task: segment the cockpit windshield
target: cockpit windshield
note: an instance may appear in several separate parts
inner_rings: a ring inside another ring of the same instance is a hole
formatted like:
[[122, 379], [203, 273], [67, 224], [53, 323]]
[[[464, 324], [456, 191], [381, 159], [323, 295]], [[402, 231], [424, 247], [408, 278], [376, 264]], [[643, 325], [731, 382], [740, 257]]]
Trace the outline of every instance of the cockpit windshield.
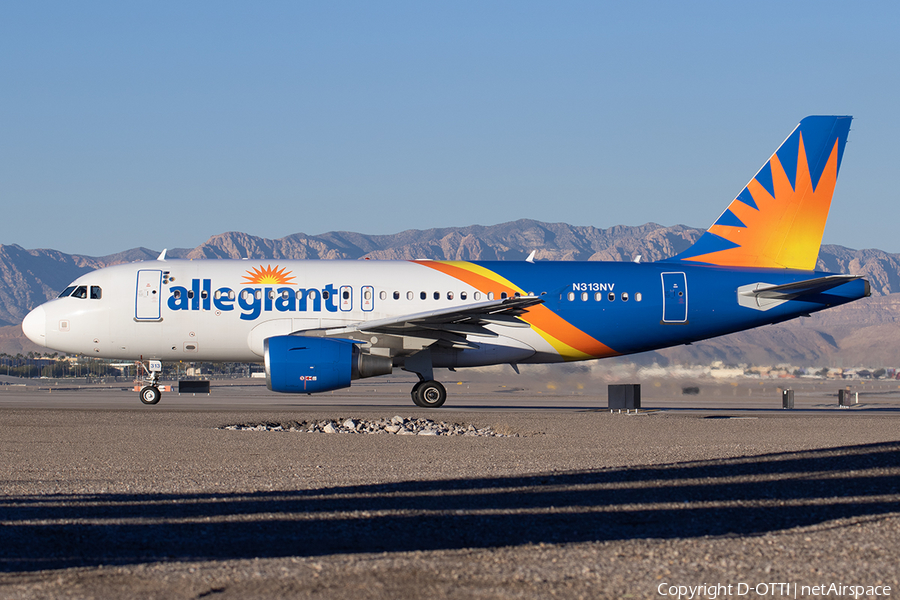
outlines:
[[71, 297], [83, 299], [89, 298], [92, 299], [102, 299], [102, 288], [99, 286], [88, 286], [84, 285], [76, 286], [73, 285], [66, 288], [56, 297], [58, 298]]

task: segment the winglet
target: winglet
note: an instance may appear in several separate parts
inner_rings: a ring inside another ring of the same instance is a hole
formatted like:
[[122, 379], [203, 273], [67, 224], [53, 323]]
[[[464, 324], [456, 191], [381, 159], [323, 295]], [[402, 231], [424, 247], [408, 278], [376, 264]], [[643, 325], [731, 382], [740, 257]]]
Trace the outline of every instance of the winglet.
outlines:
[[165, 261], [166, 259], [166, 257], [167, 249], [164, 249], [160, 254], [157, 259], [159, 261]]
[[736, 267], [777, 268], [814, 270], [852, 118], [848, 116], [811, 116], [803, 119], [754, 177], [708, 230], [687, 250], [669, 260]]

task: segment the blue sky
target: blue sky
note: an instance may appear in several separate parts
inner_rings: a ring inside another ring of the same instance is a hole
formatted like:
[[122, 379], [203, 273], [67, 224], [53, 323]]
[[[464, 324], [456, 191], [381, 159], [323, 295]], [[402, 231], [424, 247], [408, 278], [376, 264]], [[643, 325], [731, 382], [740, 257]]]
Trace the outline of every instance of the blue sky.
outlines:
[[651, 222], [708, 227], [804, 115], [849, 114], [855, 116], [824, 242], [900, 253], [895, 185], [900, 131], [900, 46], [897, 42], [900, 4], [884, 2], [630, 2], [265, 2], [34, 2], [0, 4], [0, 243], [99, 256], [134, 247], [194, 247], [217, 233], [235, 230], [269, 238], [343, 230], [382, 235], [407, 229], [494, 224], [524, 218], [600, 227]]

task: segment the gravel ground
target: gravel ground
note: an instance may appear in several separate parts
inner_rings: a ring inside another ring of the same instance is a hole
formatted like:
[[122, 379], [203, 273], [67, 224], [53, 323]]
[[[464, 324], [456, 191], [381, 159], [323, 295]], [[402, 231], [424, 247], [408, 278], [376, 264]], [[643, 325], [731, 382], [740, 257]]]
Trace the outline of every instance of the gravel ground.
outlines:
[[[827, 596], [802, 588], [825, 584], [883, 586], [859, 597], [897, 596], [900, 585], [900, 412], [818, 411], [733, 413], [654, 412], [628, 415], [589, 410], [460, 410], [440, 412], [440, 419], [463, 427], [488, 428], [506, 437], [365, 435], [271, 430], [283, 423], [435, 417], [434, 413], [410, 407], [287, 407], [276, 410], [146, 409], [72, 408], [54, 392], [59, 406], [2, 409], [0, 420], [0, 598], [659, 598], [672, 586], [731, 585], [733, 590], [718, 597], [766, 598]], [[221, 429], [248, 422], [273, 424], [266, 431]], [[756, 587], [779, 582], [794, 588]], [[751, 588], [739, 596], [739, 583]]]

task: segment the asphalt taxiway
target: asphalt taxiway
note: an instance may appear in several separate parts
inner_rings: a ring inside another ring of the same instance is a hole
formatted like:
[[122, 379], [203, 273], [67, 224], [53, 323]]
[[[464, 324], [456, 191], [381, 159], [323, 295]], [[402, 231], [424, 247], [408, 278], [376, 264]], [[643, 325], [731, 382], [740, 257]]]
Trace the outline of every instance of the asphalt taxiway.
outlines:
[[[837, 382], [793, 382], [795, 410], [780, 410], [780, 382], [645, 382], [642, 412], [625, 414], [605, 411], [605, 384], [547, 386], [546, 380], [453, 382], [446, 407], [430, 411], [412, 406], [404, 378], [390, 378], [334, 394], [304, 397], [273, 395], [257, 382], [215, 382], [209, 396], [164, 395], [160, 405], [146, 407], [116, 384], [81, 386], [38, 381], [0, 387], [0, 597], [9, 598], [418, 598], [664, 597], [665, 586], [781, 582], [810, 586], [833, 582], [900, 587], [896, 557], [900, 546], [900, 397], [896, 382], [856, 383], [861, 402], [849, 408], [837, 407]], [[229, 424], [280, 424], [347, 419], [389, 419], [395, 415], [490, 427], [508, 437], [366, 435], [221, 429]]]

